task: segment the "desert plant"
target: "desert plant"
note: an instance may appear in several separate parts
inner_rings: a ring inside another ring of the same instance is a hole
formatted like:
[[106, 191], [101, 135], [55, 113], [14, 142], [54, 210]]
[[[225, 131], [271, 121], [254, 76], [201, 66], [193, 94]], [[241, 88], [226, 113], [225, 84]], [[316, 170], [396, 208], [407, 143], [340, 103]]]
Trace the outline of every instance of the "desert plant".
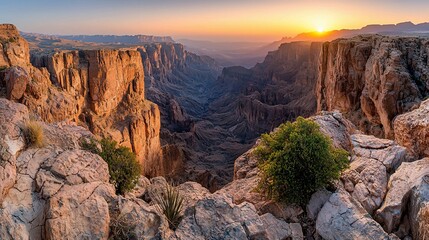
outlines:
[[136, 156], [129, 148], [121, 146], [117, 146], [116, 142], [110, 139], [104, 138], [99, 142], [101, 146], [101, 152], [98, 148], [96, 140], [92, 140], [89, 142], [82, 142], [81, 145], [83, 149], [99, 155], [107, 162], [109, 169], [110, 178], [110, 182], [114, 185], [116, 189], [116, 193], [122, 195], [134, 188], [140, 176], [142, 171], [141, 167], [139, 163], [136, 159]]
[[277, 130], [270, 134], [263, 134], [261, 138], [261, 144], [256, 148], [255, 153], [259, 160], [259, 164], [261, 179], [259, 183], [259, 189], [269, 197], [281, 201], [302, 205], [306, 204], [313, 193], [321, 188], [328, 186], [332, 181], [339, 178], [341, 171], [347, 168], [349, 162], [348, 158], [348, 154], [345, 150], [334, 148], [331, 140], [321, 132], [318, 125], [312, 121], [299, 117], [294, 123], [288, 122], [280, 126]]
[[45, 143], [44, 134], [42, 125], [38, 122], [33, 120], [28, 120], [30, 121], [25, 122], [23, 127], [22, 129], [24, 137], [27, 147], [43, 147]]
[[167, 183], [162, 191], [155, 195], [155, 200], [158, 205], [156, 205], [160, 213], [165, 215], [169, 223], [169, 227], [174, 230], [176, 229], [180, 222], [182, 217], [182, 214], [184, 198], [176, 188]]
[[112, 212], [111, 220], [110, 223], [109, 240], [137, 240], [138, 238], [135, 232], [136, 224], [127, 219], [125, 215], [120, 213], [117, 209], [116, 210]]

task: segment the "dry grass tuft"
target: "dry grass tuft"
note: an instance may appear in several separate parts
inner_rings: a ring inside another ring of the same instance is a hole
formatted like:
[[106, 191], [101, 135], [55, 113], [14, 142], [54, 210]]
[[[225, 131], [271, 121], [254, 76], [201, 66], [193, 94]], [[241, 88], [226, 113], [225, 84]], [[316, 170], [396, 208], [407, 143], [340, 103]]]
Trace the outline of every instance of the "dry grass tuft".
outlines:
[[23, 129], [24, 136], [26, 143], [27, 147], [37, 147], [39, 148], [44, 146], [45, 144], [44, 134], [42, 125], [38, 122], [33, 120], [28, 120], [24, 125], [22, 131]]

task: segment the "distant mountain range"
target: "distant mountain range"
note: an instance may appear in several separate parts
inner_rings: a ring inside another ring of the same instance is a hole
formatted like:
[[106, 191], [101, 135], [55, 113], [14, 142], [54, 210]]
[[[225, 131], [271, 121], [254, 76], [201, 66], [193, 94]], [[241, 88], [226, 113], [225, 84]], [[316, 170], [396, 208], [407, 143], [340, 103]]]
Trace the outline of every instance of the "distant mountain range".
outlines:
[[[177, 41], [183, 44], [187, 50], [200, 55], [206, 55], [215, 59], [220, 65], [225, 67], [232, 66], [242, 66], [249, 68], [253, 66], [257, 63], [263, 61], [268, 52], [277, 50], [281, 44], [291, 42], [301, 41], [320, 42], [330, 41], [340, 38], [348, 38], [364, 34], [377, 34], [393, 36], [412, 36], [429, 37], [429, 22], [417, 24], [410, 22], [404, 22], [396, 24], [376, 24], [368, 25], [359, 29], [350, 29], [334, 30], [321, 33], [317, 32], [308, 32], [299, 34], [294, 37], [285, 37], [277, 41], [271, 43], [265, 42], [225, 42], [201, 41], [186, 39], [181, 39]], [[120, 36], [114, 35], [48, 35], [28, 33], [21, 33], [30, 43], [34, 47], [41, 47], [83, 49], [100, 47], [107, 48], [116, 48], [121, 46], [140, 45], [147, 43], [163, 42], [170, 43], [175, 43], [172, 37], [166, 36], [132, 35], [124, 35]]]
[[357, 35], [368, 34], [377, 34], [393, 36], [422, 36], [426, 37], [429, 36], [429, 24], [428, 22], [417, 24], [410, 22], [404, 22], [396, 24], [374, 24], [368, 25], [360, 29], [350, 29], [334, 30], [322, 33], [316, 32], [312, 32], [302, 33], [292, 38], [286, 37], [279, 41], [281, 43], [287, 42], [302, 41], [330, 41], [339, 38], [349, 38]]
[[132, 44], [151, 43], [159, 42], [174, 43], [174, 40], [169, 36], [162, 36], [140, 35], [60, 35], [56, 37], [70, 40], [81, 41], [85, 42], [104, 43]]

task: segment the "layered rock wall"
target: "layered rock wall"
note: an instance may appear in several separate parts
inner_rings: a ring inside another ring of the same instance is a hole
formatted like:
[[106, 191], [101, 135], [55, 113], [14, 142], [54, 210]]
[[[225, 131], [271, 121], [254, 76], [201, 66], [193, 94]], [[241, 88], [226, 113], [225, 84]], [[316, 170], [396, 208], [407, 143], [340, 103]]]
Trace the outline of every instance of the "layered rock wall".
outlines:
[[31, 60], [35, 67], [30, 62], [28, 44], [19, 34], [14, 25], [0, 25], [3, 50], [0, 58], [8, 59], [0, 77], [0, 90], [5, 97], [27, 105], [32, 113], [43, 120], [49, 122], [54, 122], [68, 120], [87, 126], [94, 134], [111, 137], [122, 145], [129, 147], [135, 152], [144, 169], [145, 175], [154, 176], [163, 174], [162, 153], [160, 142], [160, 113], [157, 105], [145, 99], [144, 90], [144, 74], [141, 56], [137, 50], [104, 50], [62, 51], [48, 54], [32, 55]]
[[429, 68], [428, 63], [429, 43], [426, 39], [418, 38], [407, 38], [387, 37], [375, 35], [360, 36], [349, 39], [339, 39], [324, 44], [320, 58], [319, 73], [316, 90], [318, 110], [340, 110], [356, 125], [365, 132], [393, 139], [394, 133], [392, 122], [395, 116], [411, 110], [417, 106], [428, 94]]

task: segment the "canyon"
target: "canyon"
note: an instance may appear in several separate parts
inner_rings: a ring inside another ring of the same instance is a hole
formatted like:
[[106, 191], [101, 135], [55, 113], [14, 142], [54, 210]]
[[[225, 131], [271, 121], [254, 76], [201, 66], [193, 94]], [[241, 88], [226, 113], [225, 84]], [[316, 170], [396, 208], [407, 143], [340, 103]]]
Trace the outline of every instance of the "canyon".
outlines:
[[[424, 38], [366, 35], [326, 42], [300, 42], [284, 43], [276, 50], [268, 53], [264, 61], [251, 68], [236, 66], [222, 69], [212, 58], [188, 52], [182, 44], [169, 41], [154, 42], [149, 38], [132, 46], [108, 48], [95, 44], [86, 45], [85, 50], [41, 48], [38, 44], [24, 39], [13, 25], [3, 23], [0, 27], [0, 150], [0, 239], [56, 239], [60, 238], [107, 239], [113, 223], [121, 216], [135, 224], [134, 230], [140, 239], [348, 239], [424, 239], [427, 234], [429, 207], [429, 171], [427, 131], [429, 83], [429, 40]], [[323, 189], [314, 194], [307, 206], [297, 206], [271, 200], [255, 190], [259, 180], [258, 160], [252, 153], [257, 145], [260, 134], [273, 131], [279, 124], [299, 116], [307, 117], [319, 125], [322, 132], [331, 139], [336, 147], [345, 149], [350, 155], [350, 167], [343, 173], [333, 189]], [[117, 195], [110, 183], [107, 164], [98, 156], [82, 149], [79, 143], [95, 137], [109, 137], [135, 152], [144, 172], [136, 188], [124, 196]], [[170, 180], [177, 181], [180, 193], [186, 196], [184, 216], [176, 230], [169, 229], [167, 220], [153, 205], [155, 193]], [[31, 118], [41, 121], [48, 145], [41, 148], [26, 148], [20, 126]]]

